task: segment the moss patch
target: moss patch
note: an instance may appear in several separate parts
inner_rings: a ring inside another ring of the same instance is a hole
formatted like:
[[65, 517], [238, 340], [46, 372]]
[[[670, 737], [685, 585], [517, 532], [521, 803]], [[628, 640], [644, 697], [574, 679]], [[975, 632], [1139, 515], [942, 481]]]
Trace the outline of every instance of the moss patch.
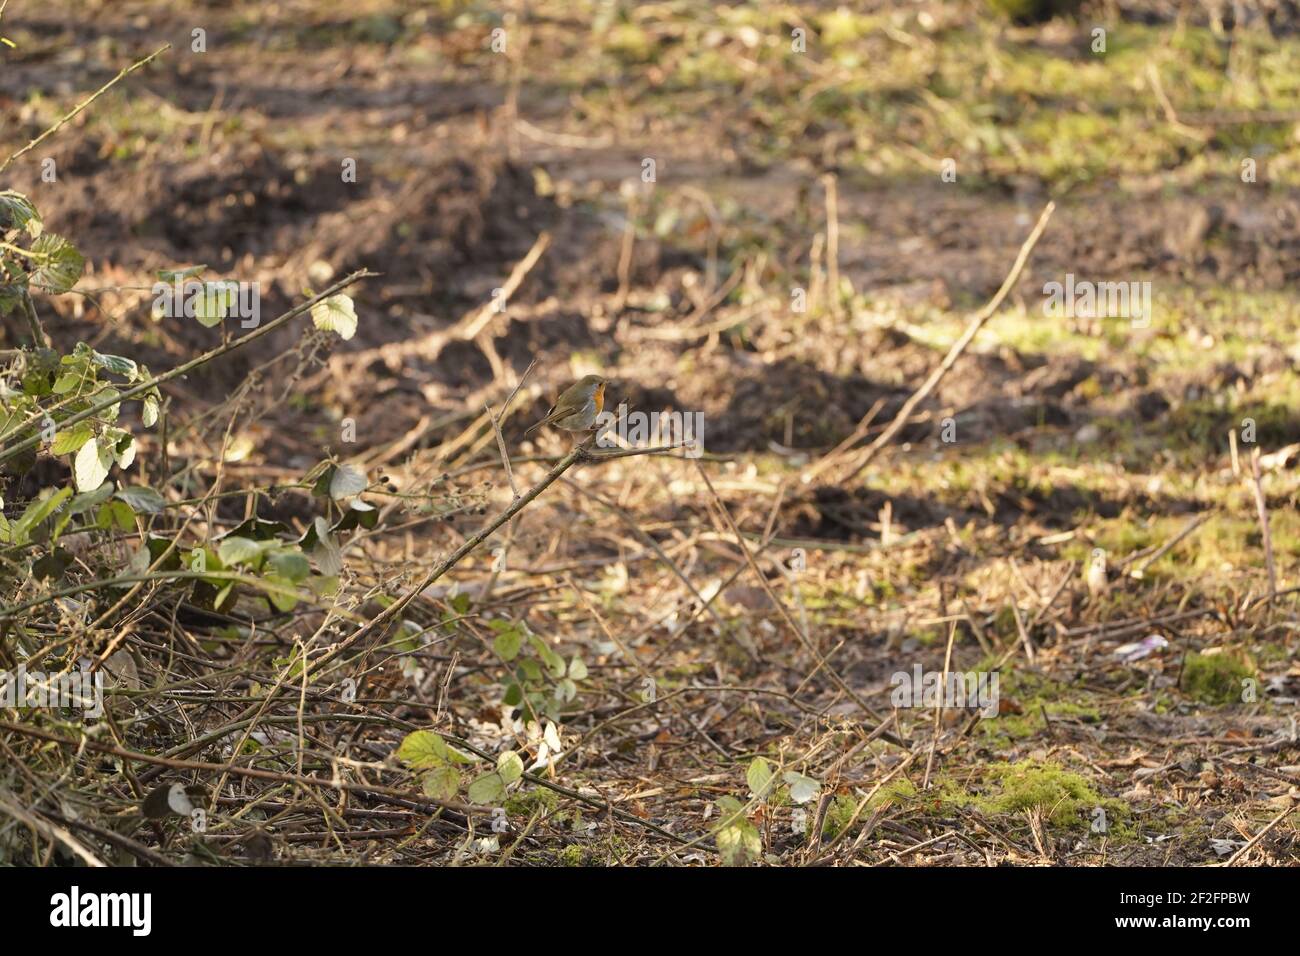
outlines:
[[517, 791], [509, 795], [505, 800], [504, 807], [509, 816], [530, 816], [535, 812], [540, 809], [546, 812], [554, 812], [559, 804], [558, 795], [553, 791], [543, 787], [537, 787], [530, 789]]
[[595, 866], [600, 865], [600, 861], [590, 848], [582, 844], [575, 843], [567, 845], [560, 853], [558, 859], [560, 864], [564, 866], [577, 867]]
[[1239, 651], [1225, 651], [1214, 654], [1194, 652], [1188, 655], [1184, 662], [1180, 686], [1184, 693], [1193, 698], [1208, 704], [1221, 705], [1241, 702], [1244, 682], [1256, 680], [1256, 670], [1246, 654]]
[[1101, 796], [1082, 775], [1048, 762], [1025, 760], [1012, 764], [989, 767], [988, 774], [995, 787], [992, 792], [975, 798], [971, 801], [976, 808], [987, 814], [1013, 814], [1037, 807], [1052, 824], [1062, 827], [1079, 828], [1088, 826], [1090, 815], [1099, 807], [1112, 814], [1127, 818], [1129, 812], [1127, 807], [1119, 801]]

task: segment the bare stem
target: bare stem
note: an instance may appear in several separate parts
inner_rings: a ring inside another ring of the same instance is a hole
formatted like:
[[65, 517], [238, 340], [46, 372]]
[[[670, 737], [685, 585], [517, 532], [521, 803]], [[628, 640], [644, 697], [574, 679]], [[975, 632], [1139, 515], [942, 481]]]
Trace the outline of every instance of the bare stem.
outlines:
[[130, 74], [143, 67], [164, 52], [171, 48], [171, 44], [166, 44], [153, 53], [122, 70], [111, 80], [75, 107], [29, 143], [9, 156], [0, 167], [0, 173], [4, 172], [16, 159], [28, 152], [55, 133], [109, 89]]
[[[240, 348], [280, 327], [308, 310], [317, 303], [326, 299], [363, 278], [379, 275], [364, 269], [353, 273], [316, 295], [245, 336], [230, 341], [168, 371], [136, 384], [61, 421], [59, 426], [66, 428], [147, 391], [156, 386], [179, 377], [225, 354]], [[41, 436], [35, 435], [0, 450], [0, 463], [40, 444]]]

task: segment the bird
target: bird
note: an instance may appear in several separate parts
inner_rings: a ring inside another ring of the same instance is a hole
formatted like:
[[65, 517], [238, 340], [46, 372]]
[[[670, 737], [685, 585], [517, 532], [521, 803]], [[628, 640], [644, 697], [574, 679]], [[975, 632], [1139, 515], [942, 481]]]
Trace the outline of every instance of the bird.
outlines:
[[544, 425], [550, 424], [562, 429], [578, 432], [592, 429], [603, 409], [605, 388], [609, 381], [600, 375], [588, 374], [561, 393], [544, 418], [525, 431], [525, 435]]

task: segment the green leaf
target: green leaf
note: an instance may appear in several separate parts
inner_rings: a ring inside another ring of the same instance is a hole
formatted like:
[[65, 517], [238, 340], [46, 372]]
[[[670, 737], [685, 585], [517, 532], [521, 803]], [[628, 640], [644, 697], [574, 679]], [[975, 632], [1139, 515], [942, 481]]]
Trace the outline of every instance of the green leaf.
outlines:
[[335, 331], [345, 340], [351, 339], [356, 332], [358, 321], [352, 300], [349, 296], [339, 293], [314, 305], [311, 310], [312, 319], [316, 327], [324, 331]]
[[783, 774], [784, 780], [790, 789], [790, 797], [797, 804], [805, 803], [815, 798], [820, 790], [820, 783], [815, 779], [790, 770]]
[[32, 242], [31, 251], [40, 257], [40, 263], [30, 276], [32, 283], [50, 292], [63, 293], [70, 291], [81, 277], [85, 262], [84, 258], [68, 240], [54, 234], [44, 233]]
[[768, 762], [762, 757], [755, 757], [747, 769], [746, 778], [751, 794], [760, 799], [766, 799], [769, 794], [773, 776], [773, 772]]
[[575, 681], [583, 680], [588, 676], [589, 672], [588, 668], [584, 661], [575, 654], [571, 659], [568, 668], [568, 677]]
[[218, 546], [218, 554], [224, 566], [228, 567], [237, 564], [253, 562], [263, 554], [264, 544], [245, 538], [237, 536], [228, 536], [222, 538]]
[[187, 566], [190, 570], [203, 572], [220, 570], [225, 567], [220, 561], [218, 555], [206, 546], [191, 549], [186, 559]]
[[115, 487], [112, 482], [107, 482], [94, 491], [74, 496], [67, 509], [70, 515], [77, 515], [85, 513], [113, 497]]
[[336, 532], [352, 530], [359, 526], [368, 529], [373, 529], [378, 525], [379, 513], [377, 509], [358, 498], [351, 500], [346, 510], [338, 522], [331, 529]]
[[218, 590], [213, 601], [213, 608], [220, 611], [227, 603], [230, 599], [235, 586], [236, 582], [230, 581]]
[[469, 786], [468, 795], [471, 802], [482, 804], [499, 803], [505, 796], [505, 782], [500, 774], [496, 772], [491, 772], [475, 779]]
[[434, 799], [446, 801], [454, 799], [460, 786], [460, 775], [453, 767], [443, 766], [432, 770], [424, 774], [420, 781], [425, 794]]
[[40, 236], [42, 229], [42, 221], [34, 205], [23, 195], [13, 191], [6, 190], [0, 193], [0, 231], [23, 229], [34, 239]]
[[115, 388], [108, 387], [99, 392], [96, 398], [97, 402], [103, 401], [114, 402], [105, 408], [100, 414], [104, 420], [112, 422], [118, 419], [120, 412], [120, 401], [117, 400], [121, 393]]
[[5, 316], [17, 310], [23, 304], [25, 288], [21, 285], [15, 284], [0, 284], [0, 316]]
[[232, 285], [222, 282], [203, 283], [201, 292], [196, 290], [193, 294], [194, 304], [194, 317], [203, 327], [212, 328], [219, 324], [228, 314], [236, 293]]
[[29, 543], [31, 532], [42, 522], [52, 515], [72, 494], [72, 489], [64, 487], [30, 503], [24, 513], [12, 526], [11, 533], [13, 543], [20, 545]]
[[330, 484], [337, 467], [334, 463], [328, 462], [325, 466], [314, 482], [312, 493], [313, 495], [323, 497], [328, 495]]
[[552, 677], [561, 678], [566, 674], [566, 666], [562, 657], [551, 649], [544, 640], [536, 635], [530, 635], [530, 642], [548, 669]]
[[69, 429], [57, 432], [50, 450], [52, 455], [70, 454], [77, 451], [93, 437], [94, 433], [91, 423], [87, 421], [81, 421]]
[[323, 517], [317, 515], [299, 541], [302, 551], [316, 560], [323, 575], [332, 576], [339, 574], [342, 568], [342, 557], [341, 552], [331, 532], [328, 524]]
[[[146, 537], [145, 542], [148, 554], [147, 559], [149, 564], [162, 559], [160, 570], [178, 570], [181, 566], [182, 554], [178, 547], [168, 550], [172, 543], [168, 538], [151, 534]], [[167, 557], [163, 558], [164, 553]]]
[[537, 681], [541, 679], [543, 674], [541, 666], [538, 662], [527, 657], [519, 662], [518, 669], [521, 673], [521, 677], [527, 681]]
[[166, 506], [166, 501], [160, 493], [147, 486], [120, 487], [115, 493], [115, 497], [124, 502], [136, 513], [154, 514], [162, 512]]
[[118, 436], [113, 450], [120, 468], [128, 469], [134, 461], [136, 454], [136, 445], [134, 437], [129, 432]]
[[408, 734], [399, 746], [395, 754], [397, 759], [412, 769], [424, 769], [446, 765], [448, 747], [441, 736], [429, 730], [419, 730]]
[[332, 534], [327, 534], [312, 551], [311, 555], [316, 561], [321, 573], [327, 576], [340, 574], [343, 567], [343, 561], [342, 552]]
[[290, 529], [284, 523], [277, 521], [270, 521], [253, 516], [229, 531], [229, 535], [249, 538], [260, 541], [275, 539], [277, 535], [288, 533]]
[[[112, 501], [100, 508], [96, 518], [96, 526], [106, 530], [115, 527], [125, 532], [135, 531], [134, 514], [130, 507], [119, 501]], [[107, 488], [111, 489], [111, 484], [105, 484], [100, 490]]]
[[113, 450], [111, 446], [107, 447], [98, 439], [83, 444], [75, 457], [73, 466], [75, 482], [78, 490], [82, 492], [93, 491], [103, 484], [113, 463]]
[[[500, 631], [494, 640], [493, 647], [496, 653], [505, 661], [511, 661], [517, 656], [523, 645], [524, 636], [521, 630], [516, 626], [512, 626]], [[500, 622], [493, 622], [494, 625]]]
[[506, 786], [522, 777], [524, 770], [523, 762], [516, 752], [509, 750], [499, 755], [497, 763], [497, 772]]
[[77, 388], [85, 378], [84, 374], [79, 371], [69, 371], [62, 374], [56, 379], [52, 388], [53, 393], [57, 395], [63, 395]]
[[152, 395], [148, 395], [143, 399], [142, 418], [142, 423], [146, 428], [151, 427], [157, 422], [159, 414], [159, 402], [157, 398]]
[[722, 815], [715, 833], [717, 844], [725, 866], [744, 866], [761, 856], [762, 848], [761, 838], [757, 829], [743, 814], [743, 805], [733, 797], [724, 797], [716, 802]]
[[304, 551], [309, 553], [328, 537], [330, 532], [329, 526], [323, 517], [317, 515], [307, 527], [307, 529], [299, 539], [299, 545]]
[[158, 270], [156, 274], [161, 281], [168, 283], [173, 283], [196, 277], [202, 274], [206, 270], [206, 265], [196, 265], [180, 270]]
[[304, 580], [310, 575], [310, 565], [306, 557], [297, 551], [285, 550], [272, 552], [268, 557], [268, 562], [278, 576], [296, 584]]
[[92, 361], [97, 365], [112, 373], [126, 376], [130, 381], [134, 381], [138, 374], [138, 364], [131, 359], [119, 356], [102, 354], [97, 352], [92, 352]]
[[300, 595], [293, 587], [293, 583], [277, 574], [271, 573], [264, 575], [259, 582], [259, 585], [275, 608], [280, 611], [285, 612], [292, 610], [300, 600]]

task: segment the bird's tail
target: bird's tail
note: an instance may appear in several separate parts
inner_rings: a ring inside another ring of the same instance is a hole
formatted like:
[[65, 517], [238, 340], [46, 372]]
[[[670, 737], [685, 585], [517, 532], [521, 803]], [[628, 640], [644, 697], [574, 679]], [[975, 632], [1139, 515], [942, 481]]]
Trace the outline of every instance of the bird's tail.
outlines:
[[543, 418], [526, 430], [524, 434], [526, 436], [535, 430], [553, 421], [556, 417], [556, 409], [553, 405], [552, 407]]

